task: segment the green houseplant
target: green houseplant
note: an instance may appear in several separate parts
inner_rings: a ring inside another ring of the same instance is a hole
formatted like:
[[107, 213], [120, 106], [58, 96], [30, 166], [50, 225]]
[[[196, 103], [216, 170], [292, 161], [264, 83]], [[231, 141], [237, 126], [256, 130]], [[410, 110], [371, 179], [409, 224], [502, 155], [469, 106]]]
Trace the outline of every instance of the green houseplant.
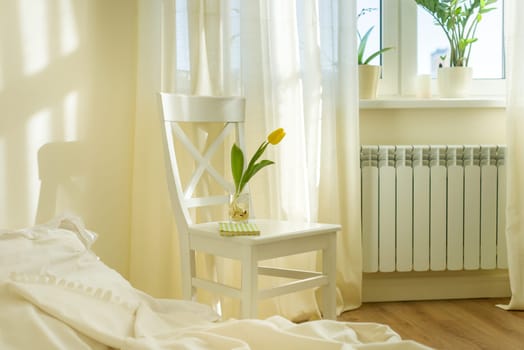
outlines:
[[[357, 61], [359, 69], [359, 92], [360, 98], [365, 99], [375, 98], [377, 89], [380, 72], [380, 66], [370, 64], [371, 61], [378, 56], [393, 48], [390, 47], [382, 48], [367, 55], [366, 54], [366, 50], [369, 37], [375, 26], [371, 26], [365, 33], [363, 36], [357, 31], [358, 38]], [[375, 10], [376, 9], [370, 8], [361, 10], [357, 17], [357, 20], [367, 12]]]
[[362, 35], [357, 31], [359, 41], [358, 50], [358, 55], [357, 57], [358, 65], [366, 65], [370, 63], [374, 58], [391, 49], [393, 47], [388, 47], [380, 49], [372, 53], [367, 56], [364, 56], [365, 54], [367, 44], [369, 36], [374, 28], [374, 25], [368, 29], [364, 35]]
[[449, 67], [443, 67], [438, 69], [438, 84], [441, 97], [463, 97], [467, 95], [471, 84], [472, 74], [472, 69], [468, 65], [472, 47], [477, 40], [476, 34], [478, 26], [482, 19], [483, 15], [495, 9], [492, 5], [498, 0], [416, 0], [414, 1], [433, 17], [435, 24], [441, 27], [449, 43]]
[[440, 26], [443, 30], [449, 43], [450, 50], [449, 57], [449, 63], [451, 67], [468, 66], [472, 45], [478, 40], [476, 33], [479, 22], [483, 19], [483, 15], [495, 9], [492, 5], [498, 0], [415, 0], [415, 2], [430, 14], [435, 21], [435, 24]]

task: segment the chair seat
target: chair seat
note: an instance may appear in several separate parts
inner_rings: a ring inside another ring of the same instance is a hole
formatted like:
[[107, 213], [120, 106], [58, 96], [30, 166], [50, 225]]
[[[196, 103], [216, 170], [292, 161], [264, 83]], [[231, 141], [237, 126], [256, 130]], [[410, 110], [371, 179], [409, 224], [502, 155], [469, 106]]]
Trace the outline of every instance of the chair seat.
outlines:
[[236, 244], [241, 245], [249, 245], [251, 246], [270, 243], [277, 242], [294, 238], [300, 239], [313, 236], [319, 236], [341, 230], [340, 225], [319, 223], [311, 223], [288, 221], [265, 219], [253, 219], [248, 222], [255, 223], [260, 231], [260, 235], [226, 237], [219, 234], [219, 222], [211, 222], [189, 225], [190, 236], [194, 237], [196, 236], [209, 239], [214, 239], [222, 241], [232, 241]]
[[[341, 229], [340, 225], [332, 224], [296, 222], [265, 219], [255, 219], [249, 221], [256, 224], [260, 231], [260, 236], [221, 236], [219, 230], [219, 222], [212, 222], [190, 225], [188, 229], [190, 250], [204, 252], [218, 256], [239, 260], [242, 264], [243, 274], [242, 289], [236, 289], [228, 286], [194, 277], [192, 279], [192, 285], [210, 290], [220, 294], [243, 299], [244, 304], [242, 311], [242, 317], [257, 317], [257, 300], [268, 298], [310, 288], [325, 287], [323, 293], [324, 317], [330, 319], [336, 319], [335, 301], [336, 297], [336, 233]], [[259, 266], [259, 261], [288, 256], [312, 251], [323, 251], [323, 264], [322, 271], [300, 270]], [[295, 279], [295, 281], [265, 290], [260, 290], [257, 286], [257, 274]]]

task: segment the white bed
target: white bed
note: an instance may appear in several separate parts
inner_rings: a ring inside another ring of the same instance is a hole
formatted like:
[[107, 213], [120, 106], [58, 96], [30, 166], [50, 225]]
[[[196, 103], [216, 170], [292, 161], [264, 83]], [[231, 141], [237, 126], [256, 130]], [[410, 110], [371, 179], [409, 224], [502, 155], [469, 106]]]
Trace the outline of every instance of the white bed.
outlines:
[[178, 300], [156, 299], [133, 288], [123, 277], [100, 261], [90, 249], [97, 235], [84, 228], [80, 218], [65, 215], [45, 225], [14, 231], [0, 230], [0, 349], [230, 349], [428, 349], [421, 344], [403, 340], [388, 327], [380, 324], [319, 321], [294, 324], [281, 317], [273, 317], [266, 320], [238, 320], [220, 321], [212, 309], [204, 305]]

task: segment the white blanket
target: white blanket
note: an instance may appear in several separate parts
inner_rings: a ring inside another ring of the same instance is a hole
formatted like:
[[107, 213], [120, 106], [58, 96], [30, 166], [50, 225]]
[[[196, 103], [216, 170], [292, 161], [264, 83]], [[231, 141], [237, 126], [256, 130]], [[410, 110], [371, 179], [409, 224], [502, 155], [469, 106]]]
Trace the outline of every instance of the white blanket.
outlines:
[[323, 320], [296, 324], [277, 316], [264, 320], [232, 320], [218, 323], [218, 317], [211, 308], [201, 304], [178, 300], [156, 299], [133, 288], [122, 276], [102, 263], [89, 249], [96, 236], [84, 228], [79, 219], [74, 217], [62, 217], [49, 224], [24, 230], [0, 231], [0, 349], [101, 349], [114, 348], [135, 350], [144, 349], [389, 349], [428, 349], [417, 343], [403, 340], [387, 326], [378, 324], [340, 322]]

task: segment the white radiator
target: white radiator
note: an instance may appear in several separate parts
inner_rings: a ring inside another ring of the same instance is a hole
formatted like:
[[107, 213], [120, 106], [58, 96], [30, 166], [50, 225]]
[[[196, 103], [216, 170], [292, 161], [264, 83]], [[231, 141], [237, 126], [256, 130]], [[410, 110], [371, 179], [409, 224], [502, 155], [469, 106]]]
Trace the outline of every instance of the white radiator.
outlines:
[[437, 145], [433, 146], [403, 145], [363, 145], [361, 149], [363, 271], [369, 272], [468, 270], [507, 268], [505, 229], [505, 146]]

